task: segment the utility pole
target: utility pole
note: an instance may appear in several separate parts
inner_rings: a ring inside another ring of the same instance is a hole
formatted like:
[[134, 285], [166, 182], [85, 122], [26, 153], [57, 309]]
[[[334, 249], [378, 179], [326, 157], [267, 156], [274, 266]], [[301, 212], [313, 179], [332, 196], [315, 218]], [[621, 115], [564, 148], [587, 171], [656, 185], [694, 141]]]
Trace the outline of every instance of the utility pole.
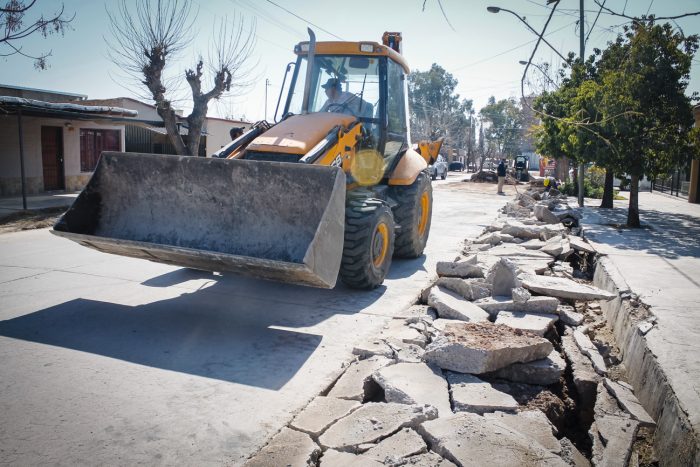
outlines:
[[264, 119], [267, 120], [267, 116], [268, 98], [268, 87], [270, 86], [269, 79], [266, 78], [265, 83], [265, 100], [264, 107], [265, 105], [264, 115]]
[[[585, 60], [584, 56], [585, 52], [584, 25], [584, 0], [580, 0], [579, 30], [580, 34], [580, 58], [583, 66]], [[579, 207], [583, 207], [584, 203], [584, 165], [582, 161], [579, 161], [578, 168], [578, 203]]]

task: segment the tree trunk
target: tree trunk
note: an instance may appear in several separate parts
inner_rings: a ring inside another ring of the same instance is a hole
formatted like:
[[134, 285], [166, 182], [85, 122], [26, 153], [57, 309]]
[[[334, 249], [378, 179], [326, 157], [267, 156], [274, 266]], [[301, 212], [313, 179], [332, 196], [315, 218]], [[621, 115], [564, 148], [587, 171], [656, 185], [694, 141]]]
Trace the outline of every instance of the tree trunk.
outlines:
[[556, 178], [564, 183], [568, 183], [568, 175], [570, 163], [568, 158], [561, 158], [556, 160], [555, 174], [555, 178]]
[[605, 179], [604, 186], [604, 191], [600, 208], [613, 208], [614, 191], [613, 182], [614, 176], [612, 170], [606, 169]]
[[630, 190], [630, 199], [628, 211], [627, 226], [631, 228], [637, 228], [641, 227], [639, 214], [638, 201], [639, 177], [638, 175], [631, 175]]

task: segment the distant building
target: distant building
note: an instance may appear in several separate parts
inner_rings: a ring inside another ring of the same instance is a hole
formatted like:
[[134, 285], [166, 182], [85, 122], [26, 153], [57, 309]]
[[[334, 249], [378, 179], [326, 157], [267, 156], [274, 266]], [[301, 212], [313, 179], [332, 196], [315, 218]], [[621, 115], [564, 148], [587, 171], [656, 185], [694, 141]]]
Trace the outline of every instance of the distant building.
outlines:
[[[82, 189], [90, 178], [102, 151], [119, 151], [174, 154], [174, 150], [165, 132], [162, 119], [158, 116], [154, 106], [127, 97], [88, 100], [86, 95], [46, 90], [0, 85], [0, 192], [0, 196], [15, 196], [22, 193], [30, 194], [61, 190], [74, 191]], [[248, 128], [250, 123], [209, 117], [204, 125], [200, 148], [200, 156], [210, 155], [230, 141], [229, 129], [234, 126]], [[182, 118], [181, 130], [186, 140], [186, 120]]]

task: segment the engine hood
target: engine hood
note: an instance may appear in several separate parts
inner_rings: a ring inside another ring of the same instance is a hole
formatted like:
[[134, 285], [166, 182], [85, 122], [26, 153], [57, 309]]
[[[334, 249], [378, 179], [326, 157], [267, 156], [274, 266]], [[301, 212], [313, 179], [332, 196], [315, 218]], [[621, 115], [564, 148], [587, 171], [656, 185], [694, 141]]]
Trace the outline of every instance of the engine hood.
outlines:
[[294, 115], [284, 120], [253, 140], [247, 147], [248, 151], [271, 152], [302, 155], [307, 153], [320, 141], [325, 137], [332, 128], [338, 125], [347, 127], [356, 120], [354, 116], [337, 113], [322, 112], [303, 115]]

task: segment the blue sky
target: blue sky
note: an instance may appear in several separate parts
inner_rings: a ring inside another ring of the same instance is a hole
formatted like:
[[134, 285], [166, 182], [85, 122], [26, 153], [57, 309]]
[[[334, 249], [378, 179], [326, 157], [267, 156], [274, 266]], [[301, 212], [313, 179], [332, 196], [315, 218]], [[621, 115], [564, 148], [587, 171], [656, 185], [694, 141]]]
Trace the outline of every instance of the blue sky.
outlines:
[[[345, 40], [380, 40], [384, 31], [401, 31], [403, 35], [403, 53], [413, 70], [427, 70], [434, 61], [454, 75], [459, 82], [457, 90], [462, 98], [473, 99], [478, 111], [492, 94], [497, 99], [520, 96], [520, 79], [524, 68], [517, 62], [529, 58], [536, 38], [517, 18], [505, 12], [495, 14], [487, 12], [486, 7], [492, 5], [510, 9], [525, 17], [536, 30], [542, 29], [549, 11], [545, 0], [442, 0], [442, 6], [449, 20], [448, 25], [437, 0], [424, 0], [357, 0], [345, 3], [302, 0], [265, 0], [194, 0], [193, 5], [198, 12], [192, 44], [169, 71], [174, 76], [182, 75], [186, 67], [192, 66], [199, 54], [206, 55], [214, 24], [224, 18], [243, 17], [247, 28], [254, 22], [257, 39], [253, 59], [253, 83], [237, 96], [228, 97], [210, 106], [210, 116], [244, 117], [253, 121], [264, 118], [265, 79], [269, 79], [268, 120], [272, 115], [286, 64], [294, 59], [292, 51], [294, 44], [307, 38], [306, 26], [314, 28], [318, 40], [338, 40], [327, 33], [290, 14], [285, 9]], [[105, 40], [110, 40], [106, 9], [116, 8], [116, 0], [64, 0], [66, 10], [77, 15], [65, 37], [50, 36], [47, 40], [33, 35], [21, 44], [27, 52], [52, 51], [49, 70], [35, 71], [32, 61], [16, 56], [0, 59], [0, 83], [85, 94], [92, 98], [124, 96], [143, 98], [145, 92], [127, 78], [108, 60]], [[579, 0], [562, 0], [548, 28], [547, 40], [564, 55], [579, 48], [577, 23]], [[607, 0], [606, 7], [634, 15], [648, 12], [668, 16], [700, 9], [698, 0]], [[602, 48], [615, 37], [625, 19], [602, 13], [589, 36], [587, 50]], [[548, 62], [558, 66], [560, 59], [545, 44], [541, 44], [534, 59], [535, 63]], [[700, 15], [677, 20], [677, 24], [687, 34], [700, 33]], [[689, 92], [700, 91], [700, 57], [694, 59]], [[597, 16], [598, 8], [592, 0], [585, 0], [587, 32]], [[40, 0], [37, 7], [48, 13], [60, 7], [60, 0]], [[176, 101], [187, 110], [187, 100]], [[187, 96], [179, 92], [176, 99]]]

